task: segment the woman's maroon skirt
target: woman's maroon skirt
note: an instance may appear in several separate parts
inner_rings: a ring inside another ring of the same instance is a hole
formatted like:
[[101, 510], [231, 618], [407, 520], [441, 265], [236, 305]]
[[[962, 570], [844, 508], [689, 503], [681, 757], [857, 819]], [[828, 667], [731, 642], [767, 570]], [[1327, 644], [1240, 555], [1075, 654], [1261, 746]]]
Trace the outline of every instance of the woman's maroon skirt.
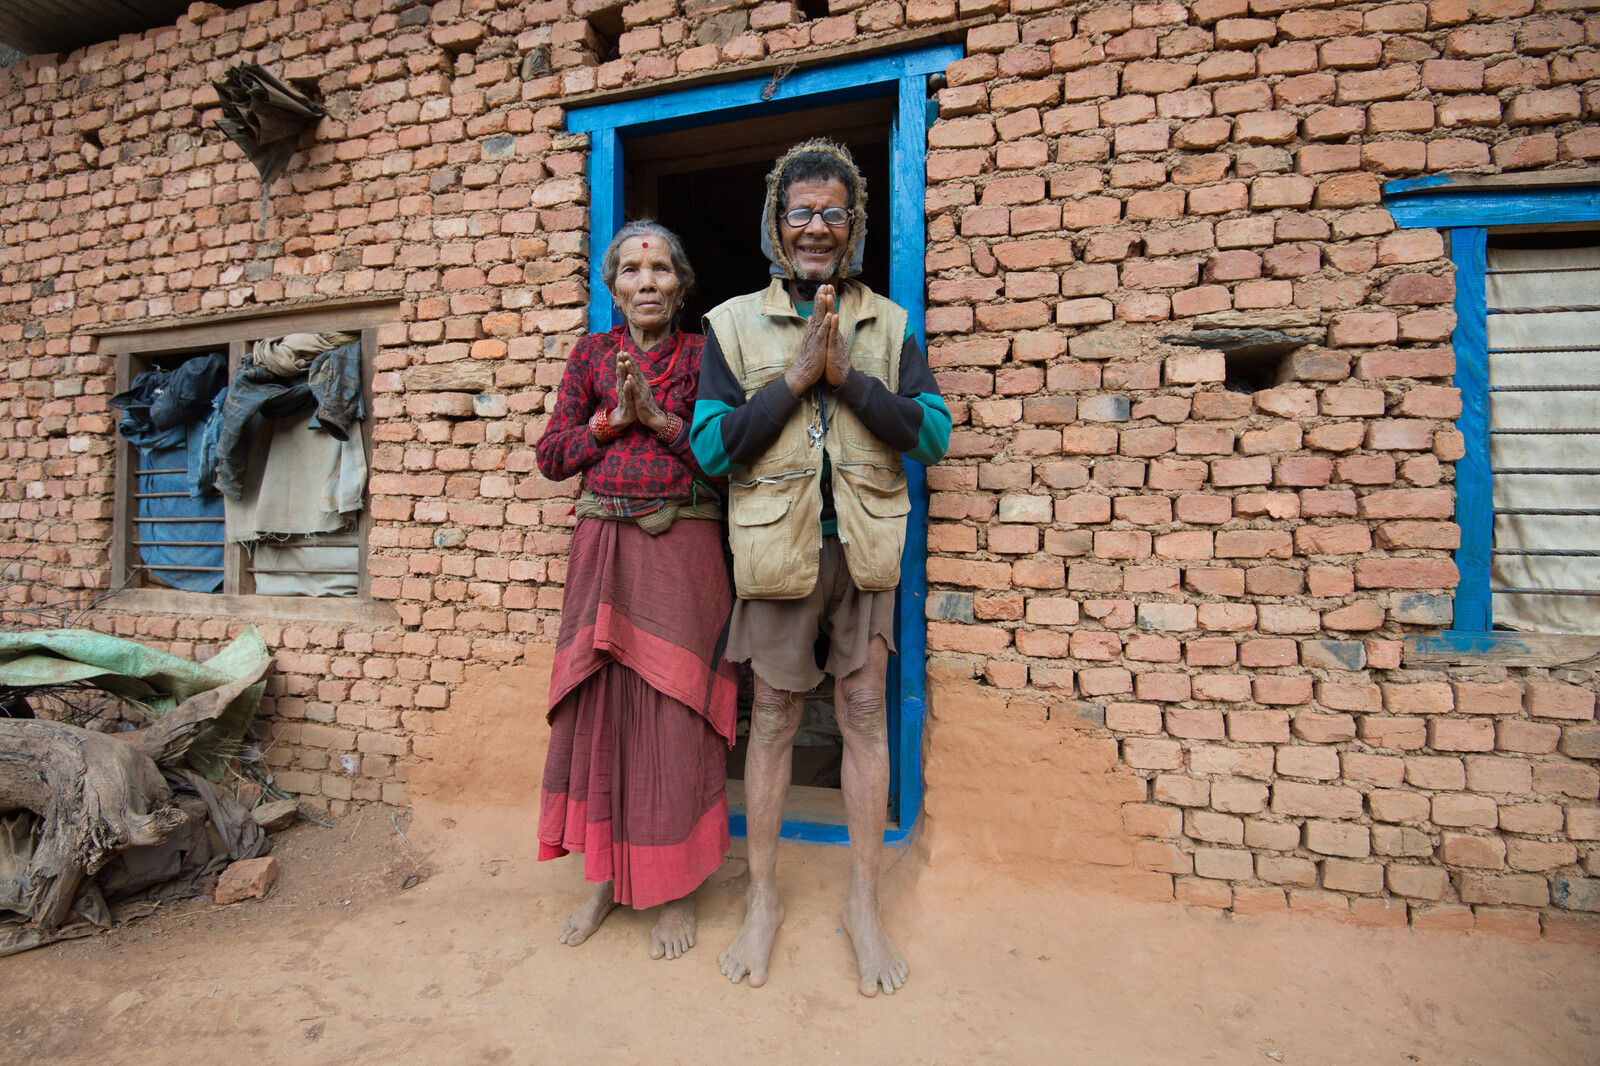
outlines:
[[587, 881], [613, 881], [616, 901], [641, 909], [686, 896], [720, 865], [729, 846], [725, 752], [732, 742], [736, 708], [736, 672], [721, 660], [722, 634], [732, 603], [717, 522], [683, 519], [655, 538], [632, 523], [581, 518], [572, 541], [550, 700], [551, 741], [543, 779], [539, 831], [541, 860], [582, 851]]

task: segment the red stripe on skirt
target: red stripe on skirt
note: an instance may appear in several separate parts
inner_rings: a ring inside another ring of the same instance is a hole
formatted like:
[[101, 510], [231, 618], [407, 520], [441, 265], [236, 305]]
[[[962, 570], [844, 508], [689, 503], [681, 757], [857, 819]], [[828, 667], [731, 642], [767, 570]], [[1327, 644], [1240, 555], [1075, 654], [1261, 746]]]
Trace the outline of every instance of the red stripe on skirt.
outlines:
[[718, 523], [683, 519], [655, 538], [630, 522], [581, 518], [571, 542], [549, 706], [553, 712], [559, 701], [606, 662], [618, 661], [644, 676], [653, 686], [704, 715], [732, 747], [736, 717], [737, 667], [721, 659], [719, 641], [733, 605]]
[[613, 881], [616, 900], [641, 909], [684, 897], [720, 865], [729, 845], [724, 756], [732, 732], [735, 685], [732, 665], [710, 662], [731, 602], [717, 525], [700, 521], [680, 522], [656, 539], [629, 523], [583, 519], [573, 539], [552, 690], [550, 749], [545, 768], [539, 828], [540, 860], [582, 851], [587, 881]]

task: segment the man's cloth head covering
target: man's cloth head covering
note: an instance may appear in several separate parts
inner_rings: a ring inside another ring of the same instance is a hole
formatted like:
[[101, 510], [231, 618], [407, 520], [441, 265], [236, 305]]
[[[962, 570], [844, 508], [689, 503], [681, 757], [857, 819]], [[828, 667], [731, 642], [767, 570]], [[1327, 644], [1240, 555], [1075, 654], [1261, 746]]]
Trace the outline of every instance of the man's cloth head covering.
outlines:
[[775, 276], [797, 281], [797, 271], [784, 252], [780, 228], [779, 209], [782, 176], [787, 165], [798, 156], [812, 153], [830, 156], [837, 160], [850, 176], [847, 185], [852, 205], [849, 235], [845, 244], [839, 277], [851, 277], [861, 273], [865, 246], [867, 193], [865, 180], [846, 147], [824, 138], [816, 138], [796, 145], [779, 158], [766, 180], [767, 188], [761, 235], [761, 251], [771, 262], [770, 273]]

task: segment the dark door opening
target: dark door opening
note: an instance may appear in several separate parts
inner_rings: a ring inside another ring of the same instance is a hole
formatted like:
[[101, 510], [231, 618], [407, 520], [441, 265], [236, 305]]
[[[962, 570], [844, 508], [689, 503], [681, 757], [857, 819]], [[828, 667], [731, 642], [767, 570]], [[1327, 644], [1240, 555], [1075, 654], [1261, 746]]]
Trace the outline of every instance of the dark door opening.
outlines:
[[708, 126], [626, 141], [624, 186], [626, 218], [653, 217], [681, 236], [698, 277], [697, 291], [684, 309], [683, 329], [699, 333], [702, 314], [726, 299], [766, 287], [769, 264], [759, 249], [766, 176], [777, 157], [802, 140], [821, 135], [847, 145], [867, 180], [869, 221], [862, 279], [878, 293], [887, 294], [889, 269], [889, 128], [893, 112], [891, 97]]
[[[681, 326], [688, 332], [700, 332], [702, 315], [726, 299], [765, 288], [770, 277], [769, 263], [760, 250], [760, 228], [765, 197], [765, 179], [776, 158], [800, 141], [822, 135], [846, 145], [867, 180], [869, 218], [862, 280], [878, 293], [888, 293], [890, 260], [890, 130], [894, 99], [886, 97], [781, 115], [718, 124], [627, 140], [624, 155], [625, 218], [653, 217], [680, 236], [697, 275], [697, 289], [685, 307]], [[834, 713], [832, 678], [827, 678], [805, 697], [805, 709], [794, 749], [792, 782], [794, 786], [839, 789], [843, 750]], [[741, 682], [739, 741], [729, 756], [729, 778], [742, 781], [747, 744], [751, 683], [747, 666]], [[817, 647], [819, 665], [826, 656], [825, 635]]]

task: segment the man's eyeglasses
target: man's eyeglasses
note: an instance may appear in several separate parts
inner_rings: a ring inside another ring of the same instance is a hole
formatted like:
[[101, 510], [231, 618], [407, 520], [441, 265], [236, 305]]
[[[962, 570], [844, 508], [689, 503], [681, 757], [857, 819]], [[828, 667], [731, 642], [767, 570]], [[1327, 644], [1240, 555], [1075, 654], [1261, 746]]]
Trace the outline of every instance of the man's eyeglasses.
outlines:
[[828, 207], [820, 210], [806, 207], [794, 207], [785, 212], [784, 218], [789, 226], [799, 229], [807, 228], [815, 215], [820, 215], [825, 224], [831, 227], [845, 226], [849, 221], [849, 214], [846, 209], [838, 207]]

